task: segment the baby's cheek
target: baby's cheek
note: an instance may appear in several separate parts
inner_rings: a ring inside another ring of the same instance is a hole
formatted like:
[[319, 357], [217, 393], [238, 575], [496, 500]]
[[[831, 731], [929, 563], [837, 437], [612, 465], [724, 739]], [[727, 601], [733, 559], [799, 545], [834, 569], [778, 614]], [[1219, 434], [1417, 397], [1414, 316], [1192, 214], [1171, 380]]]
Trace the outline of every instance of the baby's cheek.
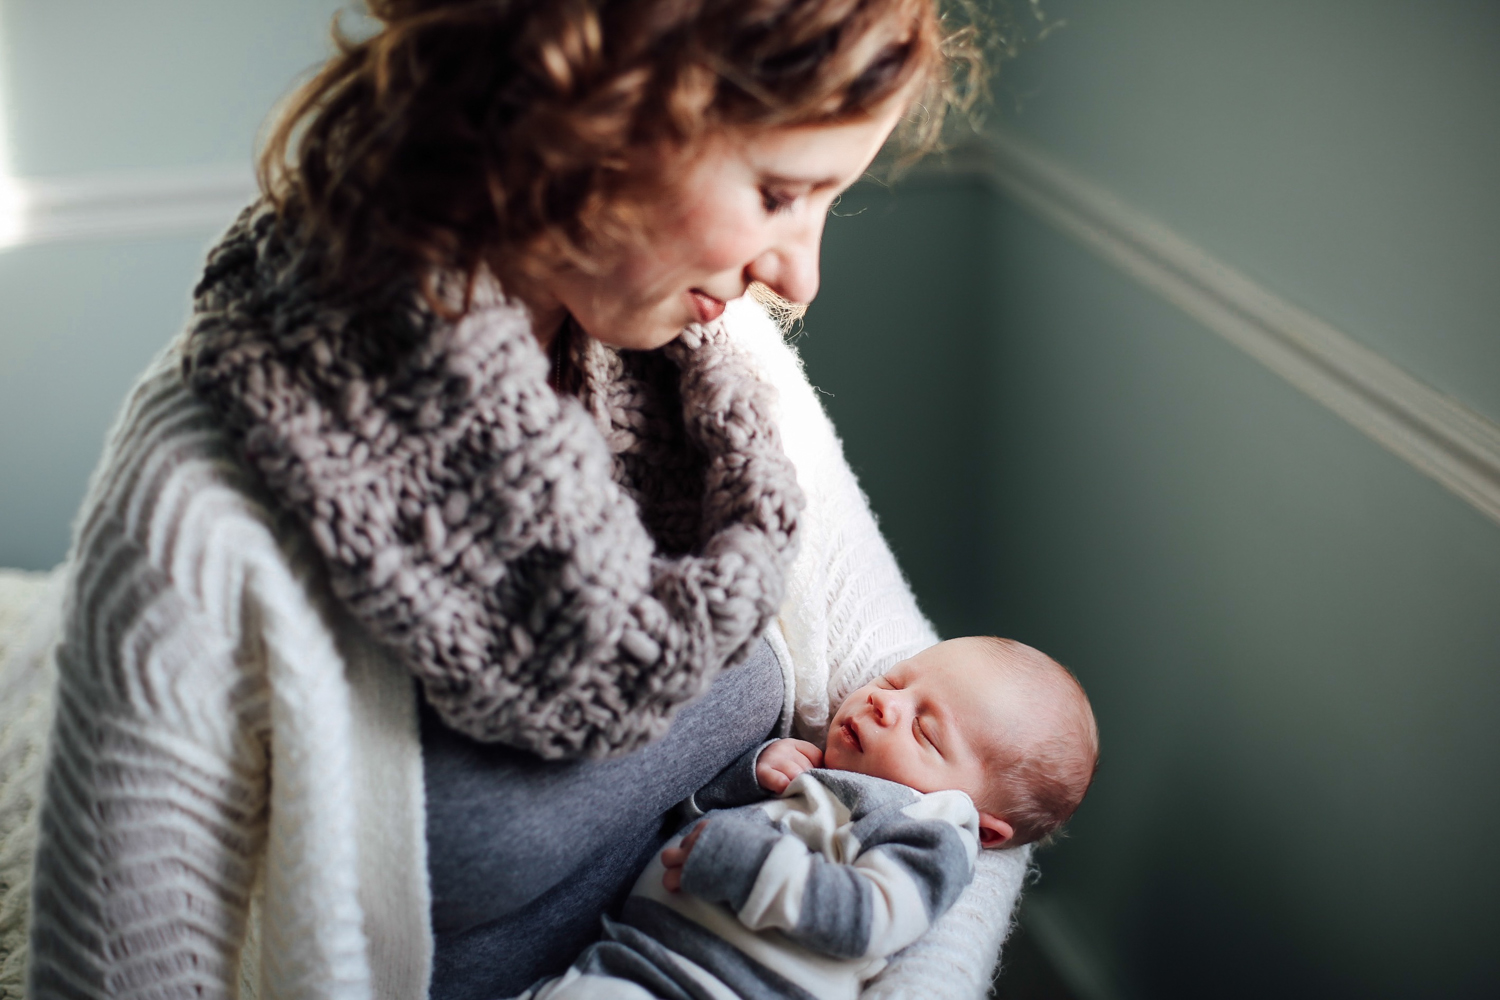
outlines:
[[867, 747], [867, 751], [854, 765], [853, 769], [865, 774], [917, 788], [923, 784], [922, 769], [905, 755], [886, 747]]

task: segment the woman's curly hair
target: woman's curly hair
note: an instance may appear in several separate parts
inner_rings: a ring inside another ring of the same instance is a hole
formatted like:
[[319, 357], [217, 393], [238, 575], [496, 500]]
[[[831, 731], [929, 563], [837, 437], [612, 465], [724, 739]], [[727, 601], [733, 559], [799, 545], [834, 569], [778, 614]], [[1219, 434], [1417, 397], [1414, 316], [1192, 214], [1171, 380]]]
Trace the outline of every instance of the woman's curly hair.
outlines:
[[947, 108], [964, 105], [982, 85], [983, 62], [972, 17], [944, 18], [936, 0], [367, 0], [379, 30], [355, 39], [334, 25], [338, 53], [290, 99], [261, 152], [260, 181], [264, 193], [317, 253], [324, 278], [342, 299], [366, 303], [420, 275], [457, 274], [472, 279], [484, 265], [518, 286], [563, 261], [587, 268], [602, 248], [635, 234], [628, 193], [632, 169], [643, 150], [691, 146], [714, 131], [840, 122], [861, 118], [908, 89], [918, 100], [900, 128], [907, 148], [920, 151], [933, 145]]

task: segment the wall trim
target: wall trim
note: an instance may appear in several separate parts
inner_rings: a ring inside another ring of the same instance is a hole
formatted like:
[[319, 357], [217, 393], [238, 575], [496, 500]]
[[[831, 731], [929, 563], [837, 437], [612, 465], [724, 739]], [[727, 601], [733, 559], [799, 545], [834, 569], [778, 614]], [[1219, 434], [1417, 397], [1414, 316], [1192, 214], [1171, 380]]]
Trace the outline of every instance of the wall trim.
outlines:
[[15, 248], [51, 243], [114, 239], [126, 240], [193, 233], [209, 234], [226, 227], [255, 195], [256, 186], [251, 172], [245, 167], [210, 165], [201, 167], [40, 179], [0, 177], [0, 248]]
[[946, 172], [981, 176], [1006, 195], [1234, 344], [1277, 374], [1500, 524], [1500, 426], [1433, 388], [1328, 323], [1289, 302], [1014, 134], [994, 133], [986, 145], [957, 151]]
[[[914, 177], [976, 175], [1231, 342], [1319, 402], [1500, 524], [1500, 426], [1429, 386], [1333, 326], [1289, 302], [1016, 135], [997, 132], [985, 144], [959, 150], [937, 171], [919, 168]], [[0, 177], [0, 248], [100, 239], [135, 239], [215, 231], [226, 226], [255, 195], [254, 179], [246, 167], [215, 166], [43, 180]]]

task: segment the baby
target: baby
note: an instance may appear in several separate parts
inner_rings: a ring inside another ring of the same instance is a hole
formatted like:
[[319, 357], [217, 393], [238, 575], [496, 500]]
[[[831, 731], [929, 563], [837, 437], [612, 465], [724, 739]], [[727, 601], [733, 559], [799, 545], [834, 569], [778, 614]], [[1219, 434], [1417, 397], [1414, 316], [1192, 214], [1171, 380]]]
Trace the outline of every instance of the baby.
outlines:
[[793, 738], [770, 741], [726, 769], [687, 804], [695, 816], [710, 810], [684, 837], [674, 838], [634, 887], [618, 922], [605, 919], [605, 939], [587, 949], [566, 974], [527, 991], [526, 1000], [770, 997], [827, 1000], [857, 997], [862, 984], [883, 969], [887, 957], [919, 938], [969, 883], [979, 848], [1007, 848], [1041, 840], [1060, 828], [1083, 798], [1096, 768], [1099, 738], [1089, 702], [1074, 676], [1048, 656], [1012, 640], [975, 636], [941, 643], [913, 656], [845, 698], [831, 721], [825, 748]]

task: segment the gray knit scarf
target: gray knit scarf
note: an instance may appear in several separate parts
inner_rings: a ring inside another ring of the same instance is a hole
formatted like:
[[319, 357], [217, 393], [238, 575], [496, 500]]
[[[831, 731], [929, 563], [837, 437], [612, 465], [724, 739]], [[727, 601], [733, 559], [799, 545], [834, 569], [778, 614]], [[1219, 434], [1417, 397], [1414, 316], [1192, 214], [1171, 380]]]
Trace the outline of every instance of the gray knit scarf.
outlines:
[[547, 385], [549, 367], [523, 308], [484, 288], [463, 320], [443, 321], [413, 292], [382, 313], [335, 308], [318, 292], [309, 267], [267, 208], [249, 208], [212, 252], [196, 295], [183, 366], [188, 384], [224, 418], [279, 505], [305, 524], [328, 569], [333, 592], [376, 637], [398, 652], [447, 724], [477, 739], [501, 741], [552, 758], [611, 755], [634, 749], [662, 734], [679, 708], [748, 651], [782, 601], [803, 499], [770, 416], [771, 395], [718, 324], [693, 326], [660, 352], [616, 352], [580, 336], [571, 347], [585, 384], [584, 401], [560, 397]]

